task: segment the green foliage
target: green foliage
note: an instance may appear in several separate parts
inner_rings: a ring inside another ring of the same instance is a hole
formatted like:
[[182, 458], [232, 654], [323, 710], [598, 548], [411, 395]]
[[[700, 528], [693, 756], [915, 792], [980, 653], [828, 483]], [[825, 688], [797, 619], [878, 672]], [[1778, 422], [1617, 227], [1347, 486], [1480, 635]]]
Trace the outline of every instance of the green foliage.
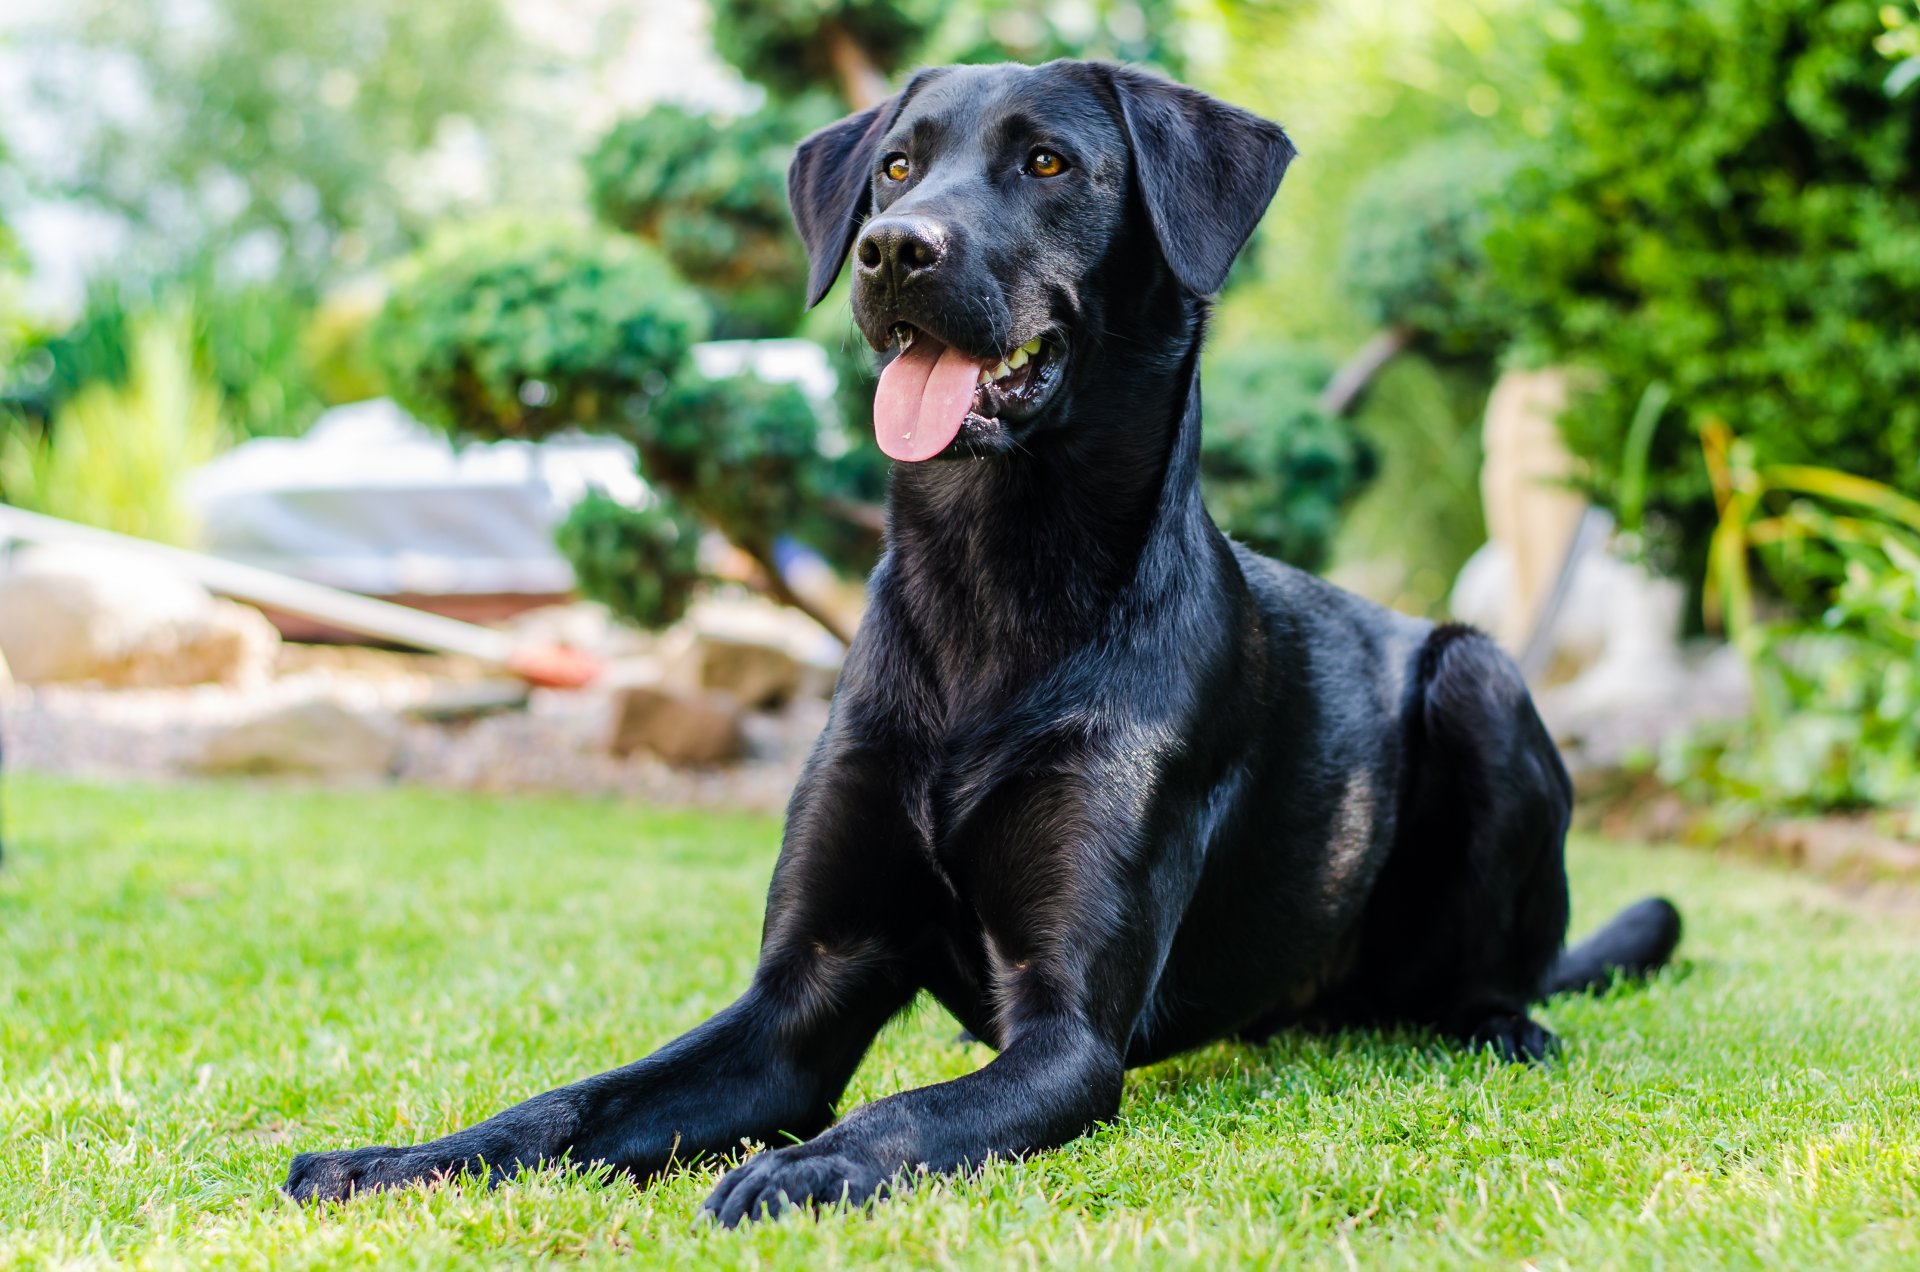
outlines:
[[515, 48], [515, 35], [498, 0], [337, 0], [319, 8], [302, 0], [206, 0], [187, 21], [169, 0], [82, 0], [64, 11], [52, 29], [93, 56], [107, 58], [149, 97], [135, 109], [102, 110], [98, 77], [62, 73], [72, 62], [49, 56], [38, 86], [47, 103], [69, 121], [77, 144], [62, 192], [124, 214], [141, 232], [136, 241], [160, 270], [227, 255], [243, 244], [248, 261], [269, 260], [278, 274], [311, 282], [337, 265], [354, 267], [408, 242], [435, 208], [408, 186], [444, 130], [499, 118], [508, 99], [499, 87]]
[[[1762, 463], [1821, 463], [1903, 487], [1920, 480], [1920, 122], [1913, 97], [1889, 98], [1886, 61], [1873, 50], [1883, 26], [1876, 4], [1856, 0], [1572, 0], [1572, 36], [1548, 49], [1547, 66], [1560, 88], [1552, 129], [1538, 159], [1519, 175], [1487, 245], [1504, 284], [1525, 307], [1530, 342], [1539, 355], [1598, 368], [1605, 378], [1562, 422], [1570, 446], [1588, 463], [1595, 497], [1610, 502], [1618, 486], [1634, 404], [1658, 380], [1699, 419], [1735, 420]], [[1646, 526], [1653, 558], [1698, 582], [1716, 510], [1695, 439], [1676, 417], [1654, 433], [1649, 456]]]
[[843, 568], [863, 570], [872, 563], [872, 536], [851, 536], [826, 512], [829, 498], [855, 496], [863, 465], [823, 421], [811, 402], [792, 384], [770, 383], [750, 374], [711, 380], [691, 372], [681, 375], [629, 433], [640, 454], [642, 472], [649, 482], [672, 493], [685, 507], [745, 550], [767, 560], [777, 539], [788, 534], [825, 552]]
[[799, 319], [805, 295], [806, 261], [786, 208], [785, 173], [796, 139], [833, 118], [834, 108], [815, 101], [793, 109], [770, 108], [731, 122], [664, 104], [614, 126], [585, 161], [593, 208], [601, 220], [651, 241], [682, 276], [700, 288], [713, 308], [717, 336], [752, 337], [788, 334]]
[[395, 398], [421, 418], [461, 433], [485, 437], [537, 438], [573, 426], [620, 429], [644, 414], [705, 330], [706, 317], [700, 300], [648, 246], [612, 231], [542, 221], [496, 220], [447, 228], [395, 271], [390, 296], [372, 337]]
[[1916, 83], [1920, 83], [1920, 0], [1912, 0], [1911, 12], [1892, 4], [1883, 5], [1879, 14], [1887, 30], [1875, 40], [1875, 46], [1882, 54], [1896, 62], [1883, 86], [1889, 96], [1896, 97], [1906, 93]]
[[1325, 561], [1343, 508], [1374, 473], [1374, 454], [1347, 425], [1328, 416], [1314, 401], [1332, 368], [1321, 358], [1294, 348], [1231, 351], [1211, 357], [1205, 370], [1206, 421], [1202, 435], [1201, 472], [1207, 506], [1223, 530], [1256, 549], [1310, 570]]
[[1488, 265], [1482, 243], [1497, 198], [1519, 160], [1513, 150], [1493, 144], [1483, 133], [1440, 136], [1379, 168], [1359, 187], [1350, 206], [1341, 265], [1342, 280], [1362, 313], [1376, 326], [1407, 326], [1431, 348], [1443, 354], [1487, 357], [1497, 354], [1513, 333], [1514, 315]]
[[715, 0], [713, 27], [714, 41], [720, 55], [778, 96], [797, 97], [825, 83], [847, 83], [850, 59], [864, 64], [864, 68], [887, 78], [909, 66], [945, 8], [938, 0]]
[[573, 568], [580, 591], [621, 617], [652, 629], [669, 625], [684, 615], [700, 576], [698, 567], [699, 527], [662, 500], [643, 507], [630, 507], [595, 491], [575, 505], [555, 533], [558, 546]]
[[[1772, 809], [1901, 808], [1920, 823], [1920, 503], [1882, 484], [1825, 468], [1759, 464], [1754, 447], [1716, 425], [1707, 431], [1706, 458], [1720, 498], [1721, 515], [1711, 545], [1709, 616], [1724, 621], [1729, 637], [1746, 658], [1756, 696], [1750, 719], [1681, 740], [1664, 758], [1667, 778], [1706, 794]], [[1752, 565], [1757, 560], [1778, 591], [1817, 618], [1758, 619]]]
[[1480, 482], [1484, 414], [1491, 384], [1482, 365], [1474, 361], [1432, 359], [1416, 353], [1401, 356], [1384, 370], [1364, 398], [1352, 424], [1379, 457], [1379, 472], [1344, 514], [1331, 569], [1370, 596], [1412, 613], [1441, 615], [1457, 573], [1487, 537]]
[[196, 369], [186, 317], [144, 317], [130, 324], [125, 383], [92, 382], [63, 401], [49, 428], [14, 420], [13, 428], [0, 427], [0, 497], [20, 507], [130, 535], [177, 544], [190, 543], [195, 529], [180, 498], [180, 484], [192, 469], [212, 458], [225, 442], [219, 391]]
[[187, 315], [191, 354], [197, 368], [219, 391], [227, 424], [241, 437], [297, 435], [323, 407], [301, 341], [309, 310], [302, 291], [268, 282], [224, 287], [203, 269], [188, 275], [146, 280], [99, 279], [89, 288], [83, 314], [69, 327], [36, 346], [40, 373], [30, 387], [31, 403], [39, 414], [57, 413], [61, 403], [91, 385], [125, 386], [135, 328], [154, 316]]
[[1150, 65], [1179, 78], [1187, 62], [1181, 38], [1191, 21], [1178, 0], [1048, 0], [982, 0], [976, 3], [952, 6], [933, 40], [928, 61], [977, 63], [1010, 60], [1033, 64], [1063, 57], [1102, 59]]

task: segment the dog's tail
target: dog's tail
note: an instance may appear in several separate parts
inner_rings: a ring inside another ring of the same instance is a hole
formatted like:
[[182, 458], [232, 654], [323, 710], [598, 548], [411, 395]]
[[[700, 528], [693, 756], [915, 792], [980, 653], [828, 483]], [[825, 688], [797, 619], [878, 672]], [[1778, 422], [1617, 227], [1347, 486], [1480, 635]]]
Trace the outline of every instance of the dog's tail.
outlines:
[[1610, 986], [1616, 977], [1643, 977], [1661, 968], [1669, 961], [1682, 935], [1682, 920], [1676, 907], [1664, 898], [1651, 897], [1626, 908], [1590, 937], [1562, 952], [1544, 979], [1543, 996], [1575, 992], [1598, 992]]

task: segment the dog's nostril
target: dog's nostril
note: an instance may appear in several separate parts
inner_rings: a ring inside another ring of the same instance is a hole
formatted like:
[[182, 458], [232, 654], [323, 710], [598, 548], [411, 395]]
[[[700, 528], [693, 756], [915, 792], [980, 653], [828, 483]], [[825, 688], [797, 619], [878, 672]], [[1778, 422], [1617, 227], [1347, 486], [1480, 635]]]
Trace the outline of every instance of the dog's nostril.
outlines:
[[937, 257], [937, 252], [933, 245], [918, 237], [909, 236], [902, 243], [900, 249], [900, 260], [903, 267], [909, 270], [923, 269], [933, 264]]
[[860, 240], [857, 250], [857, 258], [861, 267], [869, 270], [879, 268], [882, 258], [882, 250], [873, 237], [867, 236]]

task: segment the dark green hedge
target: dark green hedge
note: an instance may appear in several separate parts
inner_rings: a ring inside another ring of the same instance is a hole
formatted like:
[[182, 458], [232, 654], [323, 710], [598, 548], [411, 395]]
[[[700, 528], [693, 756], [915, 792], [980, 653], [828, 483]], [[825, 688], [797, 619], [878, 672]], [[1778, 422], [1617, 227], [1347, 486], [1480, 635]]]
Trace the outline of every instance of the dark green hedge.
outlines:
[[618, 232], [555, 222], [501, 220], [443, 231], [397, 269], [388, 301], [373, 330], [373, 343], [395, 397], [419, 417], [460, 433], [484, 437], [538, 438], [567, 427], [619, 428], [646, 412], [706, 330], [707, 316], [700, 298], [648, 246]]
[[1552, 130], [1536, 159], [1516, 180], [1486, 244], [1504, 285], [1525, 307], [1525, 334], [1536, 355], [1596, 368], [1603, 378], [1563, 423], [1571, 447], [1591, 465], [1593, 491], [1604, 501], [1618, 496], [1630, 417], [1650, 382], [1665, 382], [1674, 405], [1652, 439], [1647, 531], [1661, 558], [1698, 580], [1714, 508], [1692, 421], [1718, 416], [1754, 445], [1761, 462], [1819, 462], [1913, 490], [1920, 487], [1920, 94], [1887, 95], [1888, 62], [1873, 47], [1883, 22], [1870, 0], [1573, 0], [1578, 36], [1549, 46], [1545, 65], [1558, 84]]

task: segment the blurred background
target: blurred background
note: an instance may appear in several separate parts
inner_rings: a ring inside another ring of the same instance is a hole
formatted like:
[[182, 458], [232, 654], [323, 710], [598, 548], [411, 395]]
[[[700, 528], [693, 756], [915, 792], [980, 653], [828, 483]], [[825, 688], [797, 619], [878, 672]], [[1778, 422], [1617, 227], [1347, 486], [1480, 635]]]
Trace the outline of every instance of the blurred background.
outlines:
[[873, 369], [839, 292], [803, 314], [804, 262], [783, 205], [793, 143], [929, 63], [1083, 56], [1140, 61], [1284, 123], [1303, 153], [1221, 299], [1205, 371], [1208, 505], [1233, 536], [1403, 610], [1482, 624], [1519, 656], [1601, 819], [1650, 836], [1759, 837], [1790, 855], [1842, 854], [1913, 869], [1920, 767], [1920, 4], [1821, 0], [334, 0], [13, 0], [0, 15], [0, 503], [0, 636], [9, 763], [64, 772], [236, 772], [497, 787], [554, 786], [778, 807], [815, 731], [880, 538], [886, 466], [870, 440]]

